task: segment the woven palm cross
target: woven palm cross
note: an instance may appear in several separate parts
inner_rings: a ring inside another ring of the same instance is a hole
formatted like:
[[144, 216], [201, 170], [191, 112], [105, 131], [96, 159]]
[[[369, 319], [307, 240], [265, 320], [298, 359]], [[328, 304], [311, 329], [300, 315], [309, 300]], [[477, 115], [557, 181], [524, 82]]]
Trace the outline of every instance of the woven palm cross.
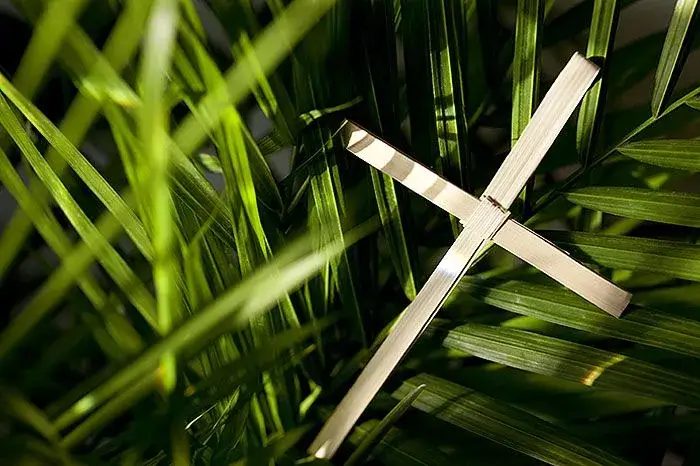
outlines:
[[387, 174], [461, 220], [464, 228], [427, 281], [326, 423], [310, 447], [309, 452], [319, 458], [331, 458], [369, 403], [411, 346], [430, 322], [479, 252], [491, 240], [612, 315], [619, 316], [629, 302], [631, 295], [599, 276], [529, 229], [509, 218], [508, 210], [595, 79], [599, 68], [578, 54], [574, 54], [546, 95], [519, 139], [480, 198], [475, 198], [399, 152], [389, 145], [351, 122], [344, 123], [348, 138], [347, 150]]

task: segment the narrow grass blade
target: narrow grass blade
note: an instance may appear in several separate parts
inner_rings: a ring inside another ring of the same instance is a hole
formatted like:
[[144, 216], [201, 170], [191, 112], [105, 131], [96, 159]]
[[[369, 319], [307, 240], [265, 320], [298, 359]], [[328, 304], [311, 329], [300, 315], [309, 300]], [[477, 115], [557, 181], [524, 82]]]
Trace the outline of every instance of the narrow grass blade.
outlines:
[[[265, 161], [256, 142], [235, 106], [231, 105], [228, 109], [222, 111], [223, 129], [215, 133], [218, 137], [219, 160], [229, 169], [224, 172], [228, 186], [234, 187], [237, 192], [236, 198], [240, 198], [245, 212], [263, 251], [268, 249], [264, 233], [260, 224], [260, 215], [258, 211], [258, 195], [262, 194], [260, 200], [274, 211], [282, 212], [282, 199], [269, 167]], [[192, 51], [196, 65], [196, 71], [209, 89], [225, 85], [224, 78], [196, 35], [189, 27], [182, 25], [181, 29], [187, 48]], [[202, 124], [206, 124], [207, 116], [200, 114], [197, 106], [192, 102], [187, 102], [194, 117], [198, 119]]]
[[460, 20], [459, 11], [453, 11], [454, 2], [433, 2], [429, 0], [424, 2], [427, 14], [426, 21], [428, 32], [428, 44], [434, 103], [435, 142], [438, 149], [438, 171], [460, 187], [466, 187], [466, 162], [468, 158], [466, 109], [464, 103], [465, 97], [462, 85], [464, 79], [458, 41], [456, 22]]
[[[320, 243], [332, 241], [342, 240], [342, 225], [336, 190], [334, 189], [331, 171], [331, 167], [327, 158], [331, 158], [330, 163], [335, 163], [334, 158], [326, 151], [324, 145], [323, 156], [316, 163], [315, 173], [311, 175], [310, 183], [311, 195], [308, 202], [312, 202], [318, 217], [320, 228]], [[339, 257], [331, 262], [331, 267], [341, 300], [345, 306], [351, 309], [354, 318], [357, 338], [366, 348], [367, 342], [359, 304], [357, 291], [348, 259], [343, 252]]]
[[647, 164], [696, 172], [700, 171], [700, 140], [686, 139], [677, 140], [667, 139], [660, 140], [646, 140], [634, 142], [618, 147], [619, 152], [640, 162]]
[[2, 406], [1, 411], [15, 418], [24, 424], [31, 428], [53, 444], [57, 445], [59, 441], [60, 437], [58, 430], [54, 427], [45, 413], [27, 399], [22, 393], [11, 387], [0, 387], [0, 400], [2, 400]]
[[459, 290], [490, 305], [509, 311], [565, 326], [589, 332], [594, 335], [621, 339], [659, 348], [690, 356], [700, 357], [700, 322], [641, 307], [634, 307], [625, 314], [624, 318], [618, 319], [602, 312], [594, 306], [564, 288], [517, 281], [502, 282], [498, 281], [481, 283], [476, 281], [462, 280]]
[[7, 387], [0, 387], [0, 399], [2, 402], [2, 407], [0, 411], [10, 415], [21, 423], [32, 429], [42, 436], [50, 443], [54, 450], [51, 454], [63, 464], [69, 464], [69, 457], [67, 452], [60, 444], [60, 436], [58, 431], [50, 421], [46, 414], [31, 402], [17, 390]]
[[[143, 204], [148, 206], [149, 218], [143, 221], [149, 221], [154, 252], [153, 278], [156, 294], [156, 314], [161, 335], [169, 333], [179, 316], [180, 298], [177, 284], [178, 262], [175, 255], [176, 215], [172, 203], [169, 184], [170, 158], [168, 143], [169, 115], [164, 99], [179, 18], [178, 0], [156, 0], [147, 27], [143, 53], [141, 59], [140, 81], [143, 105], [140, 109], [140, 135], [145, 161], [141, 163], [140, 192], [147, 193]], [[161, 383], [166, 394], [174, 389], [177, 379], [174, 354], [165, 353], [161, 362]]]
[[[366, 75], [361, 81], [361, 93], [370, 110], [371, 122], [388, 136], [400, 137], [399, 125], [397, 121], [400, 110], [398, 108], [399, 94], [399, 74], [397, 66], [396, 35], [394, 22], [397, 14], [400, 14], [400, 5], [396, 2], [380, 2], [366, 6], [368, 31], [377, 31], [364, 35], [362, 44]], [[393, 179], [389, 176], [371, 168], [370, 176], [384, 235], [394, 269], [407, 298], [412, 301], [417, 293], [410, 252], [407, 241], [402, 208]], [[378, 42], [384, 45], [377, 49]]]
[[[62, 429], [82, 418], [107, 401], [115, 394], [137, 380], [156, 370], [159, 361], [164, 354], [171, 353], [177, 354], [187, 350], [191, 351], [216, 338], [225, 332], [233, 332], [248, 323], [252, 317], [265, 311], [275, 304], [283, 295], [288, 293], [315, 274], [335, 255], [342, 251], [344, 245], [336, 243], [310, 252], [312, 245], [307, 241], [289, 247], [284, 253], [279, 254], [273, 262], [261, 268], [249, 279], [224, 294], [157, 343], [153, 345], [132, 362], [89, 393], [84, 396], [55, 420], [55, 425]], [[347, 244], [365, 235], [368, 226], [364, 226], [357, 231], [345, 236]]]
[[52, 196], [78, 233], [95, 254], [107, 271], [148, 322], [153, 323], [152, 314], [154, 307], [154, 301], [152, 296], [145, 286], [85, 214], [58, 177], [38, 151], [27, 135], [6, 101], [0, 96], [0, 122], [5, 128], [18, 146], [29, 164], [34, 170], [39, 178], [46, 186]]
[[661, 113], [673, 90], [674, 85], [680, 73], [689, 49], [689, 45], [693, 35], [692, 31], [697, 9], [697, 0], [677, 0], [673, 14], [668, 29], [655, 76], [651, 104], [653, 116], [657, 117]]
[[406, 90], [407, 104], [410, 122], [411, 146], [424, 165], [433, 166], [438, 157], [435, 131], [437, 125], [423, 123], [427, 115], [433, 120], [435, 113], [435, 102], [433, 98], [433, 91], [432, 74], [428, 74], [426, 70], [431, 70], [428, 26], [426, 22], [427, 14], [426, 9], [427, 1], [423, 0], [414, 1], [406, 0], [400, 0], [400, 23], [398, 27], [403, 45], [403, 60], [405, 64]]
[[646, 220], [677, 225], [700, 227], [700, 196], [691, 194], [676, 192], [662, 192], [637, 188], [613, 187], [586, 187], [563, 194], [569, 201], [586, 208], [640, 220]]
[[[20, 342], [22, 338], [52, 310], [59, 305], [75, 281], [96, 310], [117, 320], [121, 320], [123, 325], [130, 327], [129, 331], [119, 333], [119, 337], [123, 342], [123, 356], [133, 354], [134, 350], [142, 347], [143, 343], [129, 322], [121, 314], [117, 314], [106, 294], [86, 271], [96, 258], [92, 249], [85, 243], [73, 248], [57, 220], [51, 216], [45, 216], [40, 207], [26, 188], [21, 189], [21, 180], [16, 172], [3, 168], [3, 182], [8, 188], [47, 242], [62, 259], [61, 265], [39, 289], [17, 317], [10, 324], [0, 336], [0, 355], [4, 355]], [[107, 241], [113, 241], [121, 232], [121, 226], [113, 216], [109, 215], [96, 223], [96, 227], [104, 236]], [[5, 156], [0, 158], [0, 165], [4, 167], [12, 167]]]
[[[392, 427], [378, 440], [378, 444], [373, 451], [373, 456], [387, 466], [447, 466], [455, 464], [458, 456], [452, 457], [428, 441], [423, 441], [419, 435], [412, 436], [406, 431]], [[357, 426], [349, 437], [349, 441], [354, 445], [359, 446], [378, 426], [381, 421], [377, 420], [370, 420]]]
[[540, 40], [544, 2], [540, 0], [518, 0], [516, 13], [515, 42], [512, 73], [513, 79], [511, 129], [511, 148], [516, 143], [525, 128], [529, 123], [533, 112], [537, 105], [538, 96]]
[[603, 465], [630, 465], [627, 461], [603, 450], [570, 433], [562, 428], [511, 406], [502, 401], [491, 398], [448, 381], [428, 374], [421, 374], [407, 380], [392, 396], [400, 399], [417, 386], [426, 385], [425, 389], [413, 404], [413, 407], [433, 415], [458, 427], [487, 438], [502, 445], [550, 464]]
[[625, 270], [647, 271], [696, 281], [700, 281], [700, 248], [695, 245], [672, 241], [576, 232], [546, 232], [546, 237], [572, 253], [573, 256], [585, 261], [593, 261], [607, 267]]
[[[544, 0], [517, 0], [514, 55], [512, 70], [512, 99], [511, 122], [511, 148], [515, 146], [523, 131], [530, 122], [531, 116], [539, 98], [539, 63], [541, 44], [541, 31], [543, 24]], [[528, 217], [530, 208], [529, 194], [532, 189], [533, 181], [529, 180], [519, 197], [523, 200], [523, 214]]]
[[388, 175], [382, 173], [371, 166], [370, 174], [379, 213], [387, 243], [388, 243], [393, 264], [406, 296], [411, 301], [415, 299], [417, 291], [407, 244], [402, 222], [399, 204], [393, 179]]
[[620, 8], [619, 0], [595, 0], [594, 4], [586, 54], [587, 58], [603, 60], [603, 78], [594, 84], [582, 101], [577, 123], [576, 144], [581, 163], [585, 168], [590, 164], [591, 153], [594, 148], [597, 136], [603, 117], [605, 100], [606, 100], [604, 85], [607, 81], [606, 76], [609, 65], [607, 60], [612, 51]]
[[446, 347], [466, 352], [476, 356], [512, 367], [604, 389], [627, 392], [689, 406], [700, 406], [700, 396], [692, 387], [700, 383], [698, 379], [666, 368], [619, 354], [520, 330], [474, 324], [467, 324], [448, 331], [443, 343]]
[[404, 413], [409, 409], [411, 405], [424, 389], [426, 385], [419, 385], [402, 398], [392, 410], [364, 437], [362, 442], [356, 449], [344, 465], [351, 466], [365, 461], [375, 447]]
[[122, 225], [137, 247], [147, 259], [151, 258], [153, 253], [150, 241], [142, 224], [133, 211], [114, 190], [111, 186], [83, 155], [77, 150], [58, 128], [15, 88], [10, 83], [5, 77], [0, 74], [0, 91], [17, 107], [19, 111], [46, 139], [61, 157], [73, 168], [80, 178]]
[[302, 129], [310, 125], [310, 124], [324, 116], [342, 111], [353, 107], [362, 101], [362, 98], [358, 96], [346, 102], [332, 107], [320, 109], [316, 109], [303, 113], [299, 117], [302, 123], [301, 127]]
[[[140, 41], [139, 35], [133, 34], [133, 30], [138, 30], [145, 21], [152, 0], [129, 0], [104, 47], [104, 60], [118, 71], [124, 68], [133, 55]], [[100, 102], [89, 95], [79, 95], [68, 110], [59, 128], [64, 136], [74, 145], [79, 146], [97, 115], [100, 107]], [[31, 230], [32, 223], [23, 212], [18, 212], [12, 218], [0, 237], [0, 277], [2, 277], [20, 250]], [[52, 147], [46, 155], [47, 161], [59, 176], [65, 169], [65, 164]], [[35, 198], [43, 204], [51, 199], [41, 184], [37, 183], [33, 191]], [[22, 4], [24, 14], [31, 20], [36, 20], [38, 16], [28, 7]], [[73, 30], [69, 30], [67, 39], [80, 38], [80, 34]], [[33, 96], [20, 86], [19, 90], [28, 100]], [[65, 65], [68, 60], [63, 53], [58, 56]], [[87, 82], [92, 81], [92, 75], [88, 73]], [[67, 45], [71, 46], [71, 40], [67, 40]], [[52, 2], [57, 5], [61, 2]], [[87, 36], [83, 34], [85, 41]]]
[[43, 2], [46, 8], [36, 22], [31, 41], [25, 50], [20, 64], [13, 78], [15, 84], [21, 93], [31, 100], [39, 88], [42, 80], [46, 78], [50, 67], [61, 49], [65, 37], [69, 33], [82, 12], [89, 2], [85, 0], [54, 0]]
[[63, 437], [60, 444], [64, 448], [69, 450], [75, 448], [86, 438], [99, 432], [102, 428], [136, 403], [145, 397], [157, 386], [162, 384], [156, 372], [147, 375], [121, 392], [95, 412], [87, 419]]
[[467, 84], [466, 91], [466, 107], [468, 111], [469, 121], [479, 116], [485, 109], [483, 104], [485, 96], [489, 91], [487, 80], [486, 67], [483, 50], [485, 37], [481, 35], [482, 30], [489, 27], [479, 14], [479, 0], [470, 0], [462, 3], [462, 11], [463, 21], [461, 27], [467, 32], [462, 34], [463, 43], [460, 49], [462, 56], [461, 62], [465, 68]]
[[226, 73], [226, 84], [218, 87], [209, 93], [199, 103], [199, 113], [207, 117], [206, 125], [202, 126], [194, 117], [188, 117], [178, 128], [172, 138], [185, 154], [190, 154], [201, 145], [209, 130], [218, 122], [224, 109], [231, 105], [236, 105], [247, 95], [256, 83], [258, 73], [267, 74], [276, 68], [289, 52], [314, 25], [319, 19], [333, 7], [337, 0], [295, 0], [254, 40], [251, 52], [240, 60], [233, 68]]
[[[282, 73], [270, 72], [266, 73], [258, 66], [256, 70], [256, 76], [258, 87], [265, 92], [255, 91], [253, 92], [261, 109], [273, 123], [276, 131], [285, 146], [292, 144], [298, 132], [297, 120], [292, 98], [285, 86], [285, 80]], [[235, 60], [244, 59], [253, 49], [248, 36], [257, 36], [262, 28], [259, 20], [249, 2], [241, 2], [234, 4], [228, 2], [214, 1], [210, 6], [220, 19], [229, 36], [234, 43], [232, 49]], [[285, 6], [278, 1], [269, 1], [268, 5], [273, 16], [273, 20], [283, 13]]]

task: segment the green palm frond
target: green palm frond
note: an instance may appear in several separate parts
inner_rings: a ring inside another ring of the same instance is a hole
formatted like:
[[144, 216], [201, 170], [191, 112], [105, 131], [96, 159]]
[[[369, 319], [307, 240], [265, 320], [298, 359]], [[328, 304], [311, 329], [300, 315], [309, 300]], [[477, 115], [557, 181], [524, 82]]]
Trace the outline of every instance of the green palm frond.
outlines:
[[[6, 308], [0, 323], [0, 460], [5, 464], [141, 464], [145, 465], [362, 464], [660, 464], [669, 451], [691, 464], [698, 459], [700, 352], [700, 189], [700, 77], [694, 72], [698, 42], [697, 1], [679, 0], [659, 7], [664, 29], [627, 39], [636, 0], [586, 0], [575, 5], [541, 0], [372, 0], [234, 0], [11, 0], [18, 15], [0, 10], [0, 26], [14, 38], [0, 55], [0, 180], [2, 211], [0, 234], [0, 293]], [[461, 229], [459, 222], [346, 151], [341, 122], [351, 119], [477, 197], [520, 135], [565, 57], [576, 48], [603, 67], [575, 117], [565, 127], [521, 197], [520, 220], [596, 272], [633, 293], [632, 303], [620, 319], [611, 316], [494, 246], [482, 255], [370, 406], [332, 461], [306, 457], [313, 437]]]

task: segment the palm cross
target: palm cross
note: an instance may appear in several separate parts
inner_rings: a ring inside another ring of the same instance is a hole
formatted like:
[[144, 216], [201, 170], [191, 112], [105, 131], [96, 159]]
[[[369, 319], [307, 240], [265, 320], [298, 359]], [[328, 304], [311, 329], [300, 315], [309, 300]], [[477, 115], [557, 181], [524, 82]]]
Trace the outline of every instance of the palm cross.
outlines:
[[344, 122], [349, 135], [347, 149], [366, 162], [387, 174], [461, 220], [464, 228], [430, 277], [324, 426], [310, 447], [309, 452], [319, 458], [331, 458], [364, 410], [413, 343], [427, 326], [480, 251], [491, 240], [612, 315], [619, 316], [629, 302], [631, 295], [599, 276], [529, 229], [509, 218], [508, 210], [595, 79], [599, 68], [578, 54], [574, 54], [546, 95], [519, 139], [479, 199], [475, 198], [399, 152], [388, 144], [351, 122]]

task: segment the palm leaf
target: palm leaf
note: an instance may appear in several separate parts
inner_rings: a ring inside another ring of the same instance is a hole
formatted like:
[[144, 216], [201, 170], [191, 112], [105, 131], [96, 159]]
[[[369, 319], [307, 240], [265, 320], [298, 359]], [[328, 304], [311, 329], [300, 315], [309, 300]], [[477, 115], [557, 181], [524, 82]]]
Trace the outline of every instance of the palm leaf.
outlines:
[[655, 239], [581, 233], [548, 232], [546, 236], [582, 260], [587, 261], [592, 260], [604, 266], [626, 270], [648, 271], [696, 281], [700, 280], [700, 251], [697, 246], [685, 243]]
[[[130, 0], [115, 26], [105, 45], [104, 52], [104, 60], [118, 71], [125, 67], [133, 55], [139, 43], [139, 37], [133, 33], [133, 28], [139, 29], [145, 21], [152, 0]], [[68, 141], [78, 146], [87, 133], [97, 115], [101, 104], [90, 95], [79, 95], [69, 109], [59, 128]], [[0, 268], [0, 276], [2, 276], [14, 259], [31, 230], [32, 223], [21, 210], [12, 219], [0, 238]], [[65, 171], [66, 164], [52, 148], [45, 157], [50, 165], [59, 175]], [[43, 203], [50, 199], [45, 189], [38, 184], [32, 194]], [[38, 16], [26, 3], [22, 3], [23, 11], [31, 20], [37, 20]], [[29, 100], [33, 94], [20, 87], [20, 92]], [[74, 30], [66, 28], [68, 39], [77, 35]], [[87, 73], [84, 82], [89, 83], [95, 79], [92, 74]], [[42, 49], [42, 56], [49, 57], [46, 51]], [[58, 48], [60, 59], [66, 60]], [[72, 1], [73, 6], [79, 4]]]
[[425, 384], [426, 388], [412, 405], [416, 408], [427, 412], [456, 426], [482, 436], [542, 461], [552, 464], [628, 464], [628, 462], [585, 442], [560, 428], [500, 401], [450, 382], [427, 374], [421, 374], [404, 382], [400, 388], [392, 394], [399, 399], [418, 385]]
[[[144, 162], [139, 163], [139, 194], [146, 194], [141, 204], [148, 207], [149, 216], [146, 220], [150, 225], [154, 256], [153, 267], [153, 278], [156, 294], [156, 316], [161, 334], [166, 334], [171, 330], [179, 316], [180, 297], [177, 281], [178, 271], [175, 253], [175, 233], [176, 225], [169, 184], [168, 123], [167, 113], [168, 109], [164, 101], [164, 97], [179, 18], [178, 6], [176, 0], [156, 0], [147, 32], [142, 59], [140, 78], [143, 105], [139, 116]], [[162, 385], [166, 393], [173, 391], [177, 379], [174, 354], [165, 353], [161, 361]]]
[[[603, 78], [593, 85], [582, 101], [577, 124], [576, 143], [582, 165], [587, 166], [590, 162], [590, 155], [602, 121], [599, 115], [604, 112], [605, 95], [602, 83], [607, 81]], [[593, 8], [586, 55], [589, 58], [606, 60], [611, 53], [616, 31], [620, 6], [617, 0], [608, 1], [604, 0], [595, 0]], [[604, 75], [609, 67], [609, 63], [604, 63]]]
[[0, 90], [28, 121], [32, 123], [70, 167], [76, 172], [80, 178], [121, 224], [134, 243], [148, 260], [153, 256], [153, 250], [143, 225], [134, 212], [97, 170], [74, 146], [65, 136], [61, 130], [53, 125], [48, 118], [44, 115], [0, 74]]
[[[157, 327], [153, 318], [154, 299], [145, 286], [123, 259], [113, 248], [82, 210], [55, 173], [51, 169], [26, 134], [6, 101], [0, 97], [0, 121], [5, 128], [19, 146], [28, 162], [45, 185], [75, 229], [118, 285], [123, 289], [128, 291], [127, 295], [142, 315], [152, 326]], [[8, 340], [13, 333], [6, 332], [5, 342], [2, 346], [4, 352], [10, 349], [11, 343], [19, 337], [17, 333]]]
[[[518, 0], [516, 14], [515, 37], [515, 52], [513, 60], [512, 77], [513, 81], [512, 96], [511, 127], [511, 148], [513, 147], [527, 125], [530, 121], [532, 114], [537, 105], [539, 98], [539, 58], [541, 46], [541, 33], [544, 10], [544, 3], [540, 0]], [[530, 204], [528, 193], [532, 188], [531, 181], [526, 187], [521, 196], [524, 202], [525, 215], [529, 215]]]
[[696, 14], [697, 0], [677, 0], [661, 53], [661, 56], [655, 77], [652, 98], [652, 111], [654, 116], [658, 116], [673, 90], [673, 86], [679, 74], [688, 51], [688, 46], [691, 39], [692, 24]]
[[[438, 448], [418, 438], [412, 438], [408, 433], [392, 426], [383, 437], [379, 439], [379, 444], [374, 448], [373, 456], [377, 458], [384, 464], [389, 466], [414, 465], [418, 466], [447, 465], [453, 464], [457, 458], [452, 458]], [[371, 420], [357, 426], [348, 438], [351, 443], [359, 446], [378, 426], [381, 420]]]
[[388, 432], [389, 430], [407, 410], [425, 387], [424, 385], [419, 385], [400, 400], [397, 404], [363, 439], [346, 463], [346, 466], [350, 466], [364, 460]]
[[640, 162], [665, 167], [674, 168], [696, 172], [700, 170], [700, 141], [692, 140], [677, 140], [666, 139], [662, 140], [648, 140], [638, 141], [626, 144], [618, 148], [619, 152]]
[[575, 343], [514, 329], [473, 324], [467, 324], [448, 331], [443, 341], [444, 346], [470, 353], [476, 356], [513, 367], [605, 389], [627, 392], [680, 404], [695, 406], [700, 400], [689, 387], [697, 383], [696, 378], [620, 354], [614, 353]]
[[[170, 353], [177, 354], [189, 349], [200, 346], [206, 341], [216, 338], [224, 331], [230, 331], [243, 326], [254, 316], [268, 310], [282, 296], [305, 281], [319, 270], [331, 257], [343, 249], [338, 243], [310, 253], [308, 242], [300, 243], [257, 272], [252, 278], [222, 296], [168, 335], [157, 344], [152, 346], [129, 365], [115, 374], [101, 385], [75, 403], [54, 421], [59, 428], [65, 428], [91, 412], [134, 381], [157, 370], [158, 363], [164, 355]], [[220, 328], [225, 322], [226, 328]]]
[[463, 281], [460, 285], [460, 290], [490, 305], [509, 311], [561, 325], [586, 331], [598, 336], [617, 338], [697, 357], [700, 356], [700, 327], [696, 321], [649, 309], [635, 307], [627, 312], [622, 319], [614, 318], [567, 290], [559, 287], [514, 281], [486, 283]]
[[677, 192], [661, 192], [635, 188], [609, 187], [589, 187], [579, 189], [566, 193], [565, 197], [572, 202], [583, 207], [641, 220], [647, 220], [678, 225], [683, 225], [696, 227], [700, 226], [700, 196]]

